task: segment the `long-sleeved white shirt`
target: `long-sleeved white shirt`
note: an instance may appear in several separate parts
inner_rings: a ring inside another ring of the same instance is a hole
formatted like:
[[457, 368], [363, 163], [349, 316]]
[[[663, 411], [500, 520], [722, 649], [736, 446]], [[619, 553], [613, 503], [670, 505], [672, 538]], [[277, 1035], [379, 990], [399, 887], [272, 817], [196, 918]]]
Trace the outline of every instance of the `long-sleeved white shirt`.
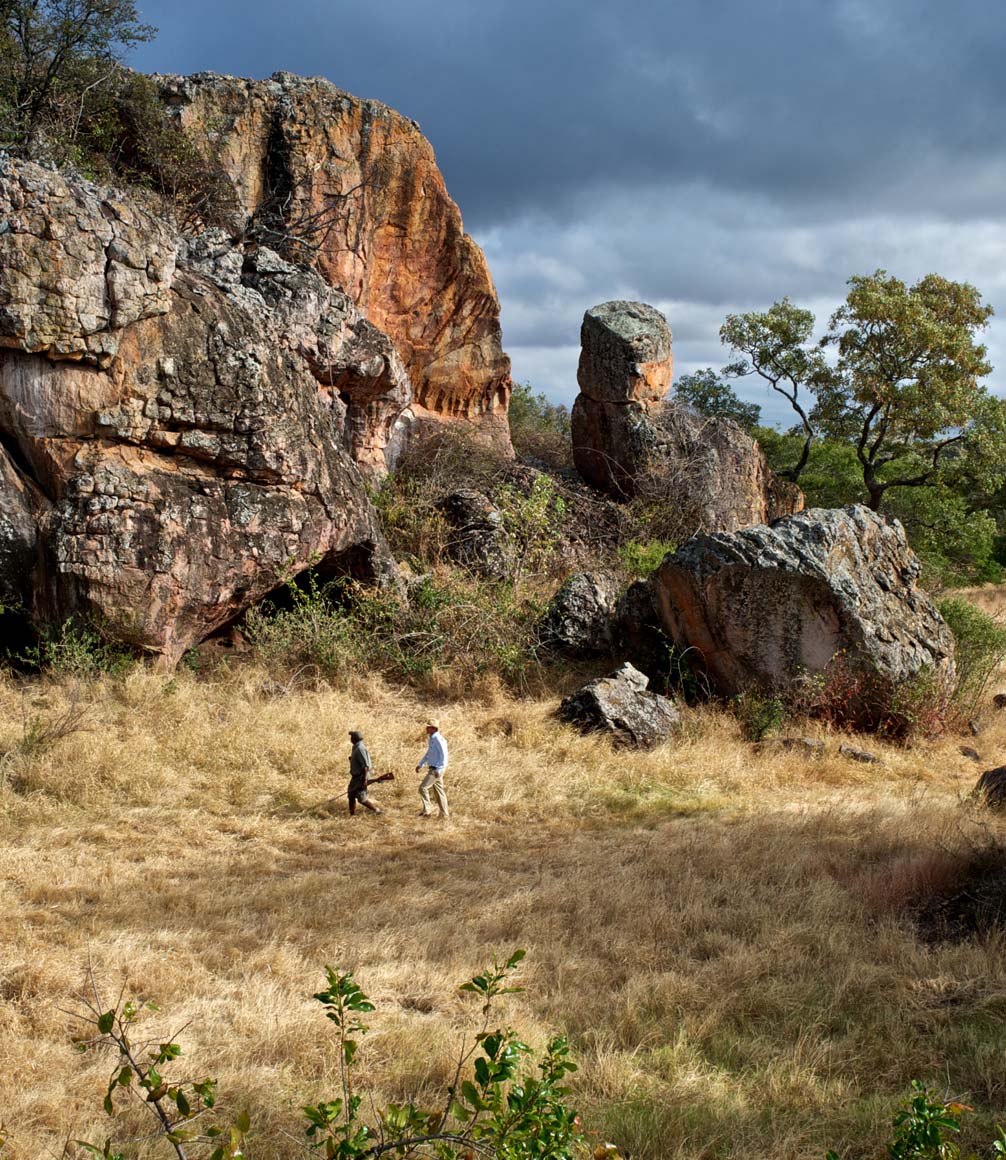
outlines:
[[420, 769], [424, 764], [441, 771], [446, 770], [448, 763], [448, 746], [446, 740], [438, 730], [429, 736], [428, 749], [419, 764]]

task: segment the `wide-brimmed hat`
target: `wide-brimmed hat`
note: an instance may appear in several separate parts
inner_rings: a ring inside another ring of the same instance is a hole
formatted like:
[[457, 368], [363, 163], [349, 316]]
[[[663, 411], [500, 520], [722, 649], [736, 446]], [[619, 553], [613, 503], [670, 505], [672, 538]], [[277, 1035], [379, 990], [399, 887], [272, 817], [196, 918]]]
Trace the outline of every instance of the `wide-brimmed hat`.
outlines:
[[432, 728], [439, 731], [439, 720], [432, 718], [427, 721], [426, 726], [428, 728]]

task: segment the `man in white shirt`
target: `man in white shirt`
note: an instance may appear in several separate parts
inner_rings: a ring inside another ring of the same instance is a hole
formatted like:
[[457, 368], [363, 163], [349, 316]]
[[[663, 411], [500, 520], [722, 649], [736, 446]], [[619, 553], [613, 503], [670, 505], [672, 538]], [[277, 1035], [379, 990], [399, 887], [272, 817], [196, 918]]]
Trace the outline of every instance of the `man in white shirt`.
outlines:
[[441, 819], [449, 817], [448, 803], [444, 787], [444, 775], [448, 762], [448, 748], [446, 740], [439, 731], [439, 723], [435, 720], [430, 720], [425, 727], [429, 739], [427, 751], [415, 769], [418, 774], [426, 765], [427, 771], [419, 787], [419, 794], [422, 803], [421, 816], [432, 816], [429, 790], [432, 788], [436, 797]]

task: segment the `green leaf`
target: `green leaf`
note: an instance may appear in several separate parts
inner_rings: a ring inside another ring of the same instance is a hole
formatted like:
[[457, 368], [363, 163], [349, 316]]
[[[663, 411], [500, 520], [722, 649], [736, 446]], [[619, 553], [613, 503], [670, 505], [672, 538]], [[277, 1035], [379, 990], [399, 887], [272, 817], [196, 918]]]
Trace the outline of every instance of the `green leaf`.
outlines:
[[98, 1029], [101, 1034], [108, 1035], [112, 1030], [114, 1026], [115, 1014], [114, 1010], [110, 1010], [100, 1015], [98, 1021]]
[[242, 1111], [237, 1117], [235, 1122], [238, 1129], [241, 1133], [247, 1133], [250, 1129], [251, 1124], [249, 1115], [247, 1111]]

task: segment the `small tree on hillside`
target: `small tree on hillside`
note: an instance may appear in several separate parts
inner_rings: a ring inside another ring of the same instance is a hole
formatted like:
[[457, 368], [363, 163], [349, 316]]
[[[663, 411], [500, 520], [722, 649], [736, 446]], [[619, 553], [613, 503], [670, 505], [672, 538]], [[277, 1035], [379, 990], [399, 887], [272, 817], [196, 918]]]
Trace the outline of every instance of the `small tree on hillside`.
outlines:
[[47, 126], [59, 137], [72, 139], [89, 91], [110, 81], [116, 72], [123, 53], [135, 44], [152, 39], [156, 29], [140, 22], [134, 0], [0, 0], [0, 109], [3, 119], [3, 145], [29, 158], [37, 155]]
[[739, 398], [729, 382], [711, 368], [706, 368], [682, 376], [675, 382], [674, 395], [676, 400], [693, 408], [703, 415], [712, 418], [723, 418], [730, 419], [749, 431], [759, 423], [761, 408], [756, 404], [745, 403]]
[[799, 418], [804, 437], [800, 457], [795, 465], [778, 473], [796, 484], [808, 460], [815, 433], [814, 427], [800, 396], [801, 389], [813, 391], [818, 383], [828, 378], [829, 370], [819, 347], [809, 345], [815, 319], [811, 312], [797, 307], [785, 298], [765, 311], [728, 316], [720, 330], [720, 340], [743, 358], [724, 369], [724, 374], [731, 377], [755, 374], [767, 382], [770, 388], [785, 397]]
[[814, 385], [817, 401], [810, 421], [827, 434], [854, 444], [871, 508], [879, 511], [890, 488], [935, 486], [965, 457], [969, 476], [989, 488], [1006, 476], [1006, 406], [978, 381], [991, 371], [984, 346], [975, 339], [993, 313], [975, 288], [931, 273], [910, 287], [880, 269], [872, 275], [851, 277], [847, 300], [833, 315], [823, 343], [837, 349], [837, 366]]

